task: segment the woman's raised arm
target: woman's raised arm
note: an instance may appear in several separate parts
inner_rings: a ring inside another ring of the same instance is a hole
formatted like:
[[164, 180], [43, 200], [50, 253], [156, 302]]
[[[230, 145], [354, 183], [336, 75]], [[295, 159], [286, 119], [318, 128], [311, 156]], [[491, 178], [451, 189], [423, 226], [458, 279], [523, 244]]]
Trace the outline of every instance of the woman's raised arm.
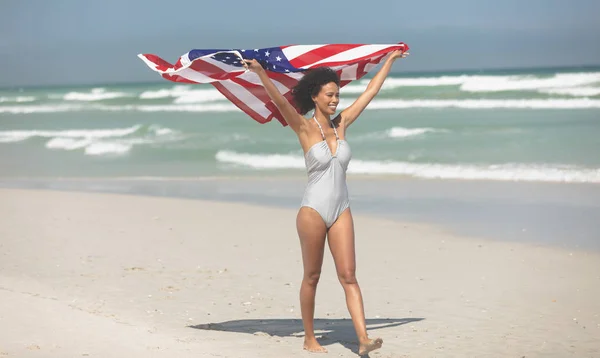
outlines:
[[249, 60], [244, 60], [249, 70], [257, 74], [268, 94], [283, 116], [288, 125], [298, 134], [303, 122], [302, 117], [283, 95], [279, 91], [267, 75], [264, 69], [258, 61], [253, 59]]
[[342, 121], [345, 127], [347, 127], [354, 122], [371, 101], [377, 94], [381, 88], [386, 78], [389, 73], [393, 63], [398, 58], [404, 58], [409, 54], [399, 50], [392, 52], [376, 75], [372, 78], [364, 92], [356, 99], [354, 103], [342, 111], [341, 114]]

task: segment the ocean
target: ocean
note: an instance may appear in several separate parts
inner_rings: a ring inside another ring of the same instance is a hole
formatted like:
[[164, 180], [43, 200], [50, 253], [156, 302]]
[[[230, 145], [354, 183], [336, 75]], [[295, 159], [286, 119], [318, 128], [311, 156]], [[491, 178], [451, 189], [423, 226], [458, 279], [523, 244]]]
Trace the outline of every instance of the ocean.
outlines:
[[[271, 201], [299, 205], [305, 173], [302, 150], [293, 131], [277, 122], [259, 124], [235, 107], [210, 85], [186, 85], [163, 81], [158, 83], [0, 89], [0, 185], [13, 187], [16, 183], [35, 182], [61, 188], [78, 187], [85, 180], [89, 188], [103, 187], [108, 191], [121, 191], [123, 183], [129, 183], [126, 190], [143, 191], [139, 183], [155, 183], [154, 194], [215, 198], [207, 181], [218, 182], [222, 193], [228, 182], [243, 183], [237, 194], [251, 192]], [[348, 170], [349, 180], [355, 180], [358, 188], [367, 188], [371, 182], [388, 191], [398, 191], [411, 180], [435, 182], [450, 190], [469, 190], [477, 185], [514, 191], [501, 184], [527, 183], [532, 190], [543, 187], [539, 198], [547, 198], [557, 192], [564, 207], [588, 208], [585, 224], [576, 219], [572, 224], [589, 237], [600, 238], [598, 203], [580, 200], [584, 195], [564, 195], [584, 190], [596, 199], [600, 180], [600, 67], [583, 68], [539, 69], [496, 71], [470, 71], [439, 73], [393, 73], [386, 81], [380, 93], [346, 133], [354, 155]], [[342, 87], [340, 110], [350, 104], [367, 85], [367, 78]], [[385, 212], [409, 203], [394, 201], [382, 206], [370, 198], [363, 209]], [[266, 185], [261, 192], [250, 188], [255, 178], [279, 179], [279, 192]], [[358, 189], [354, 193], [359, 203], [362, 192], [389, 201], [389, 196], [381, 190]], [[172, 186], [173, 182], [204, 183], [183, 191]], [[425, 183], [420, 186], [424, 193], [433, 189]], [[426, 217], [432, 210], [426, 205], [422, 210]]]
[[[600, 69], [582, 72], [533, 71], [509, 74], [484, 73], [444, 74], [417, 76], [395, 74], [388, 78], [381, 92], [347, 133], [353, 152], [349, 174], [409, 176], [423, 178], [578, 182], [599, 183], [600, 176]], [[249, 118], [209, 85], [182, 85], [164, 81], [156, 84], [11, 89], [0, 91], [0, 164], [2, 177], [188, 177], [264, 175], [304, 175], [303, 156], [294, 132], [275, 121], [262, 125]], [[368, 78], [351, 84], [341, 90], [341, 109], [350, 104], [366, 86]]]

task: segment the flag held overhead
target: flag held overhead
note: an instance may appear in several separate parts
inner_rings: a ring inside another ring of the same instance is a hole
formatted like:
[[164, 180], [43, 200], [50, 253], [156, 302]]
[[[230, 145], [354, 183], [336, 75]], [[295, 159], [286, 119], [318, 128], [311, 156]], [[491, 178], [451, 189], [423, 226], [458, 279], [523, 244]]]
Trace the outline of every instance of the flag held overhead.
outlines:
[[338, 73], [342, 87], [354, 80], [362, 78], [389, 53], [398, 50], [406, 52], [409, 48], [405, 43], [398, 44], [338, 44], [316, 45], [298, 45], [253, 49], [200, 49], [192, 50], [180, 57], [174, 65], [155, 55], [142, 53], [138, 55], [151, 69], [159, 73], [163, 78], [175, 82], [195, 84], [209, 83], [241, 110], [260, 123], [266, 123], [275, 118], [286, 125], [282, 115], [270, 99], [256, 74], [245, 69], [242, 59], [256, 59], [265, 69], [267, 74], [284, 97], [293, 104], [291, 91], [306, 70], [319, 67], [330, 67]]

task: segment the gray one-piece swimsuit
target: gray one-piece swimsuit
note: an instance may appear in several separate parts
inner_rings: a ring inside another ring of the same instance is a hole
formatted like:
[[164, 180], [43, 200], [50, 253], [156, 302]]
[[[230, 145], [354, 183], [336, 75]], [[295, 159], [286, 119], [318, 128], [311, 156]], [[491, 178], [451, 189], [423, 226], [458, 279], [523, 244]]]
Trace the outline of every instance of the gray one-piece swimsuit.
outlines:
[[351, 151], [348, 143], [344, 140], [340, 140], [334, 124], [332, 123], [337, 141], [337, 146], [335, 154], [331, 152], [326, 140], [325, 135], [321, 126], [317, 120], [313, 117], [320, 129], [323, 139], [324, 140], [315, 144], [305, 153], [305, 161], [308, 177], [308, 182], [301, 205], [312, 208], [319, 213], [328, 228], [332, 226], [345, 209], [349, 208], [349, 200], [346, 182], [346, 173], [351, 157]]

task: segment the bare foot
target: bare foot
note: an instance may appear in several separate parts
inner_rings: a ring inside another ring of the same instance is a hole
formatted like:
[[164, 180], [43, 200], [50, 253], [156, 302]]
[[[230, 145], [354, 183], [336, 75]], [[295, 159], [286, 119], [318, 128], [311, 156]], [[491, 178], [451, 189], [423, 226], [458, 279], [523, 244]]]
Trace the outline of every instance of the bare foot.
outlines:
[[303, 349], [313, 353], [327, 353], [328, 351], [317, 342], [316, 338], [311, 338], [313, 339], [305, 339]]
[[360, 343], [359, 348], [359, 354], [360, 356], [368, 354], [368, 353], [377, 349], [381, 348], [383, 341], [380, 337], [375, 339], [370, 339]]

